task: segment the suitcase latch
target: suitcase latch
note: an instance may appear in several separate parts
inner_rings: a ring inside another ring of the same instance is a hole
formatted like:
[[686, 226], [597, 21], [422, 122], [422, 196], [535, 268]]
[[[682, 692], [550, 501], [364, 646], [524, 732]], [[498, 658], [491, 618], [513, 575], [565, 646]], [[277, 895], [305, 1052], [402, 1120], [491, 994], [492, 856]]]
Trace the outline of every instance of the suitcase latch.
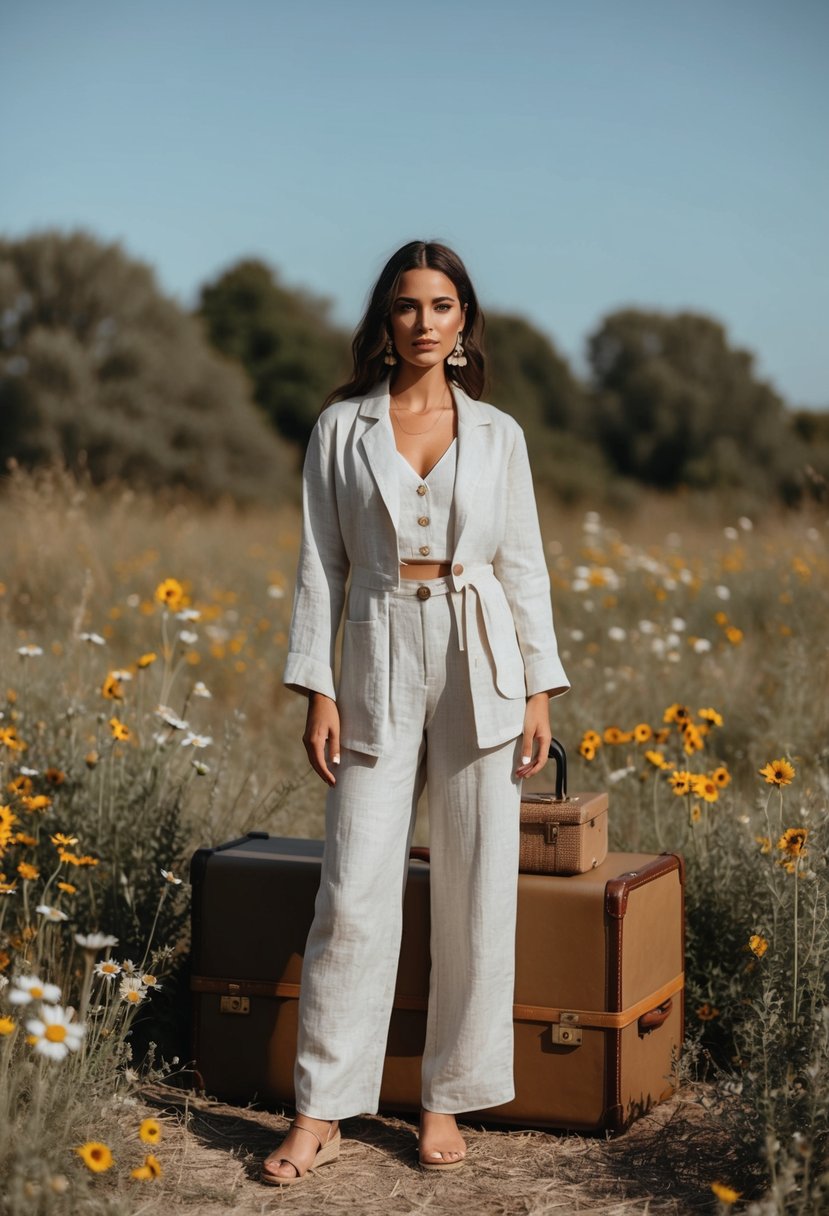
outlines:
[[222, 995], [220, 999], [220, 1012], [223, 1014], [248, 1014], [250, 1011], [250, 1001], [247, 996], [233, 995]]
[[560, 1022], [551, 1024], [551, 1035], [553, 1043], [571, 1046], [580, 1045], [582, 1041], [582, 1029], [578, 1025], [579, 1014], [573, 1012], [561, 1011]]
[[549, 845], [556, 844], [558, 835], [559, 823], [549, 821], [545, 823], [545, 843]]

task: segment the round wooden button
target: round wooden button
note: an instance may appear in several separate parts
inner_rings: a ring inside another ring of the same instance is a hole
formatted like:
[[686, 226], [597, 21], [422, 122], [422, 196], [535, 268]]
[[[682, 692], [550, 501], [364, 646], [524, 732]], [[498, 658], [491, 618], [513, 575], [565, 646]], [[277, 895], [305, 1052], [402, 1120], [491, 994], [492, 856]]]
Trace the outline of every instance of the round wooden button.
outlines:
[[417, 596], [422, 600], [428, 599], [431, 595], [431, 591], [429, 587], [422, 585], [417, 588]]
[[420, 554], [425, 556], [430, 553], [430, 547], [426, 545], [419, 547]]
[[427, 486], [424, 484], [420, 484], [417, 488], [417, 493], [422, 496], [426, 494], [427, 490]]
[[459, 575], [463, 573], [464, 568], [462, 564], [456, 563], [452, 568], [453, 574]]
[[429, 517], [423, 516], [418, 519], [419, 525], [424, 526], [429, 525]]

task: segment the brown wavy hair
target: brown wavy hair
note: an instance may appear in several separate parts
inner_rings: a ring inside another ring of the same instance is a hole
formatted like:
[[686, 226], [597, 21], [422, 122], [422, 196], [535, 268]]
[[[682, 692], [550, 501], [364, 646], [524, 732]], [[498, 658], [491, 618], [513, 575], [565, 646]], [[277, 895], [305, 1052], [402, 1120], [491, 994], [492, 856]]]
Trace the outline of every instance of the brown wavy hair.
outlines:
[[442, 272], [451, 280], [458, 294], [461, 306], [465, 304], [467, 308], [462, 340], [467, 361], [466, 367], [444, 364], [448, 379], [460, 386], [471, 398], [479, 399], [484, 389], [485, 371], [482, 344], [485, 321], [468, 273], [460, 257], [446, 245], [435, 241], [412, 241], [399, 248], [386, 262], [372, 290], [367, 308], [352, 341], [353, 369], [351, 379], [331, 392], [325, 400], [322, 409], [336, 401], [365, 396], [376, 384], [390, 374], [393, 385], [397, 369], [384, 363], [386, 341], [391, 335], [390, 316], [401, 276], [408, 270], [428, 268]]

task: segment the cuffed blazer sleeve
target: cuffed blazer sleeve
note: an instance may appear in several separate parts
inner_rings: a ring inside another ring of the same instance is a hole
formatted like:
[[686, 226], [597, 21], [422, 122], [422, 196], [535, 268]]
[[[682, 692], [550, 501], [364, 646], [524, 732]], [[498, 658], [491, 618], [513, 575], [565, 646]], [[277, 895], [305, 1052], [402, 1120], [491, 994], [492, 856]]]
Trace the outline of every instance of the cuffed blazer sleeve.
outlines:
[[493, 572], [502, 585], [511, 610], [525, 669], [526, 696], [545, 691], [552, 697], [567, 692], [570, 686], [559, 657], [553, 619], [550, 584], [540, 527], [526, 442], [522, 428], [516, 423], [515, 440], [508, 465], [506, 519], [503, 541], [493, 559]]
[[286, 686], [299, 692], [317, 691], [335, 699], [334, 648], [345, 596], [345, 584], [350, 566], [341, 530], [335, 490], [333, 428], [323, 414], [317, 422], [311, 434], [305, 456], [302, 479], [302, 527], [299, 558], [283, 682]]

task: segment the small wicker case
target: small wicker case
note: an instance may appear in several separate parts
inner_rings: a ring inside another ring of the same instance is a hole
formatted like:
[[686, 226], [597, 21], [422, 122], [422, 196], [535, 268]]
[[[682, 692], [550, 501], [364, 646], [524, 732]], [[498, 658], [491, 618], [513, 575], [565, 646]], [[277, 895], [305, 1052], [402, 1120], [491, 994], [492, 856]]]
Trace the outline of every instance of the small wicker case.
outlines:
[[556, 792], [528, 793], [522, 796], [520, 811], [520, 842], [519, 871], [525, 873], [568, 875], [582, 873], [601, 864], [606, 858], [608, 845], [607, 828], [608, 797], [606, 793], [566, 794], [566, 758], [563, 746], [554, 738], [550, 744], [549, 758], [556, 761]]

